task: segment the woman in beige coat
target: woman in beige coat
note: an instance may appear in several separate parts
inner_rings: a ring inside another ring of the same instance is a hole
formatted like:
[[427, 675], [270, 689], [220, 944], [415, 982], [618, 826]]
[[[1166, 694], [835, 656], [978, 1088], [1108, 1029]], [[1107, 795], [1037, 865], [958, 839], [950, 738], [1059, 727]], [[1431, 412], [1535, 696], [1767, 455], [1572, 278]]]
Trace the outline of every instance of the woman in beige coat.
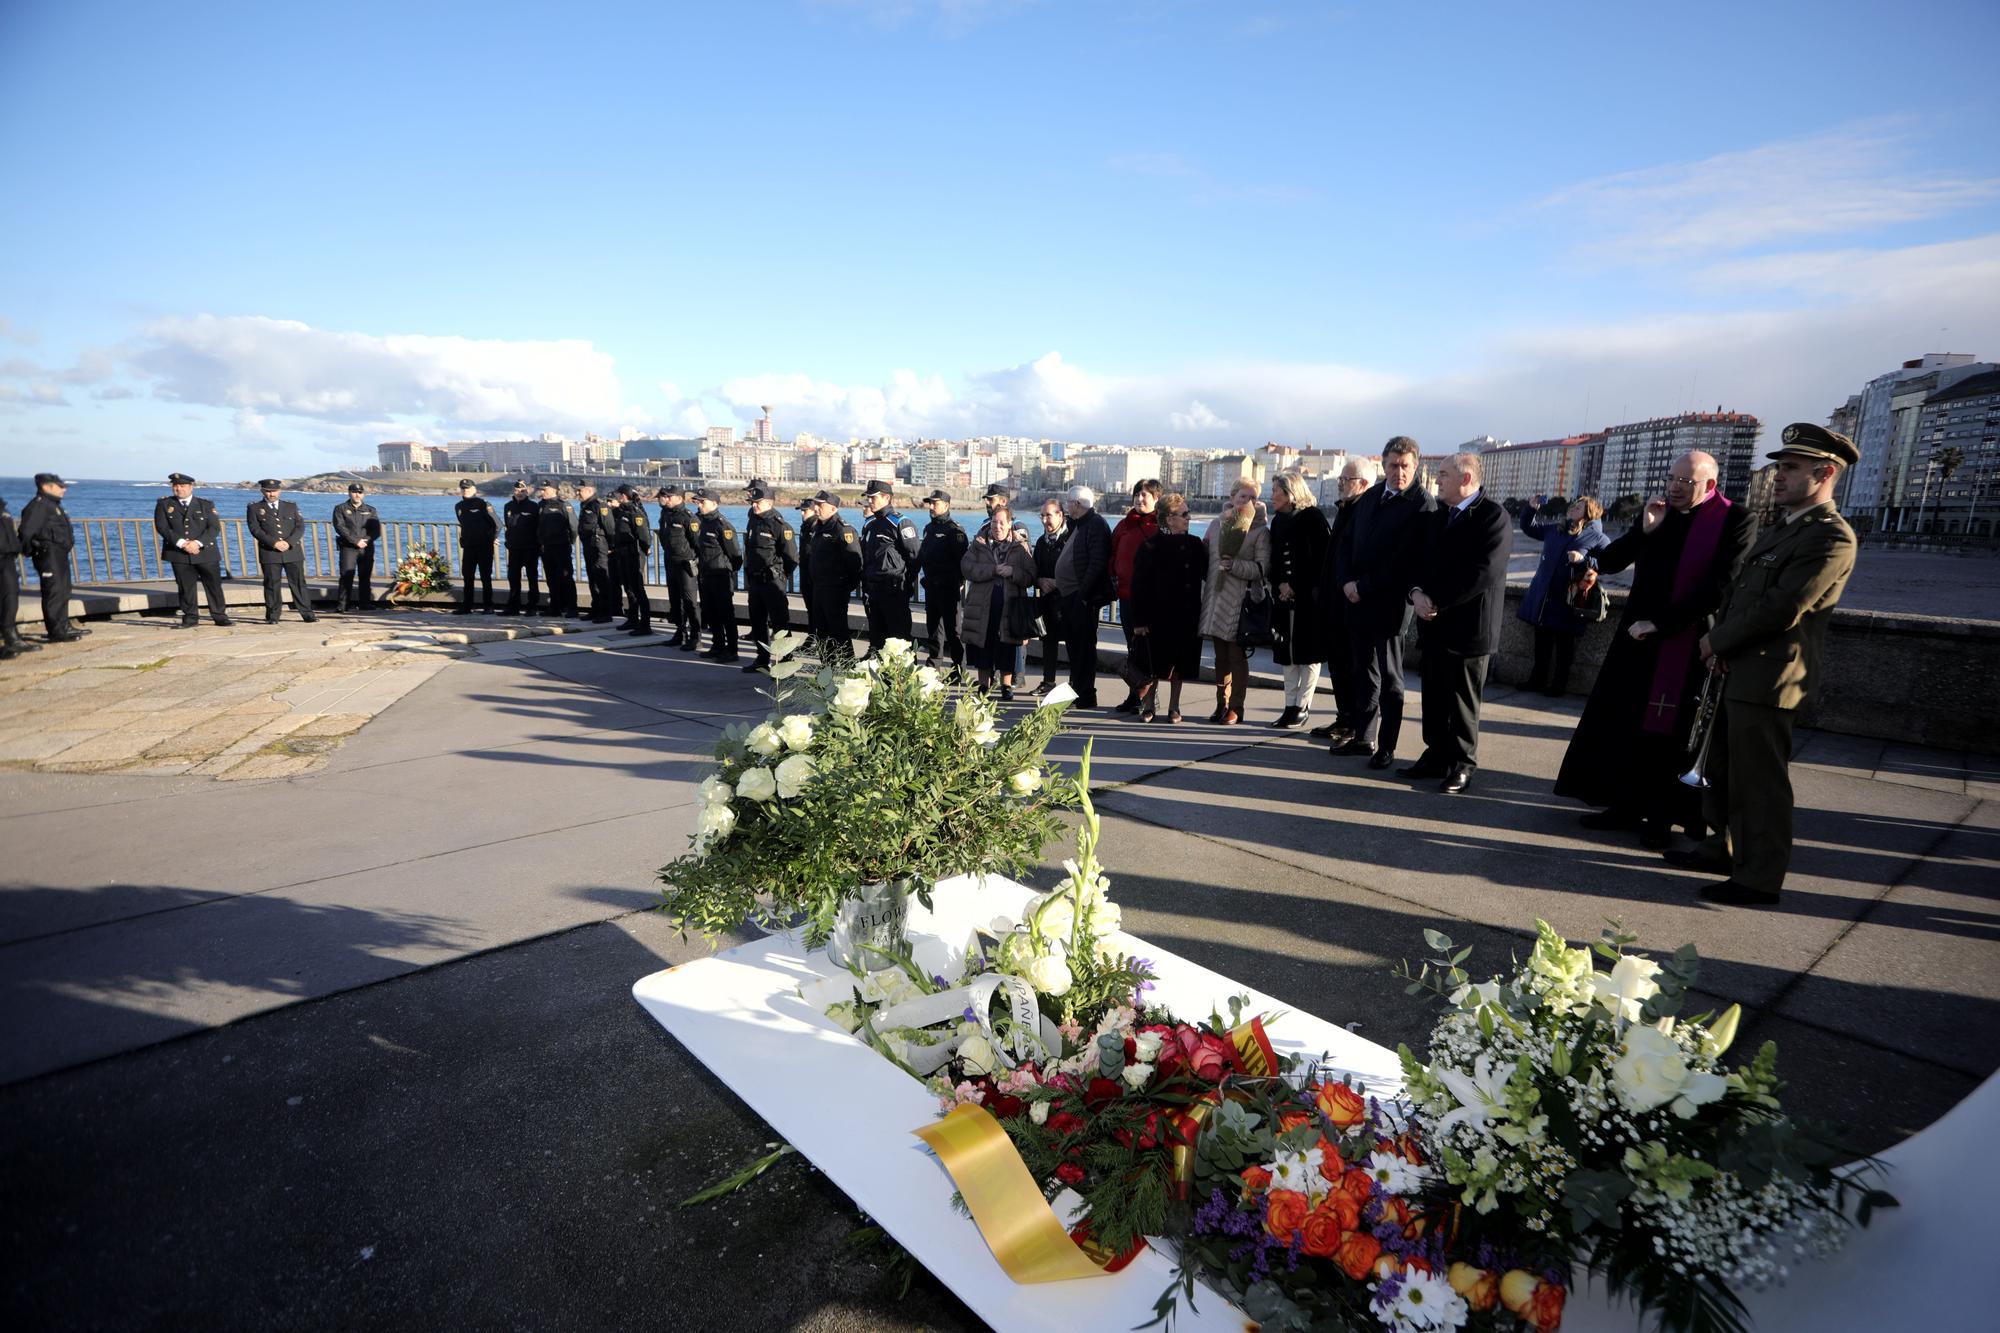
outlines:
[[1241, 613], [1250, 589], [1265, 578], [1270, 558], [1270, 531], [1256, 485], [1247, 481], [1236, 486], [1221, 517], [1209, 525], [1203, 537], [1209, 553], [1209, 572], [1203, 599], [1200, 631], [1214, 645], [1218, 704], [1209, 721], [1232, 726], [1242, 721], [1248, 684], [1248, 652], [1239, 640]]
[[1035, 561], [1024, 528], [1017, 528], [1005, 503], [993, 506], [988, 523], [979, 529], [961, 559], [961, 571], [968, 584], [960, 611], [960, 634], [969, 662], [977, 670], [979, 689], [988, 689], [996, 672], [1001, 679], [1000, 699], [1011, 701], [1021, 639], [1008, 633], [1008, 608], [1027, 594], [1035, 579]]

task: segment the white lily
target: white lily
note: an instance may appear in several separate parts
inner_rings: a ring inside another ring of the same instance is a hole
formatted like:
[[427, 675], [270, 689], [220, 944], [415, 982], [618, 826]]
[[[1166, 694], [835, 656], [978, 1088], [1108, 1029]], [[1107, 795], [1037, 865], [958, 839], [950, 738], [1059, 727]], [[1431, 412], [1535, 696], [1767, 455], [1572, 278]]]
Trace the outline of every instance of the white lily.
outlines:
[[1066, 705], [1073, 702], [1078, 697], [1076, 692], [1069, 684], [1065, 683], [1058, 686], [1042, 698], [1038, 706], [1043, 708]]
[[1482, 1054], [1477, 1058], [1472, 1075], [1437, 1065], [1431, 1071], [1461, 1104], [1441, 1118], [1438, 1125], [1439, 1136], [1446, 1136], [1460, 1123], [1470, 1124], [1480, 1134], [1490, 1133], [1490, 1120], [1507, 1118], [1506, 1088], [1513, 1071], [1511, 1066], [1496, 1065], [1490, 1055]]

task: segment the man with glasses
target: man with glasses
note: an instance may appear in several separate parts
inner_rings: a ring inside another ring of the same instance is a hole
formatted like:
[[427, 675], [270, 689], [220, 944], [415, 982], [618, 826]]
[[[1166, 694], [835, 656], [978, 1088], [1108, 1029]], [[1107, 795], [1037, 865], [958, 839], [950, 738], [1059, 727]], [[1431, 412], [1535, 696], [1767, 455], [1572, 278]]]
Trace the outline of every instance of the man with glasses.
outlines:
[[1334, 755], [1369, 756], [1369, 768], [1382, 771], [1393, 765], [1405, 707], [1403, 645], [1411, 614], [1408, 590], [1425, 545], [1436, 500], [1419, 484], [1420, 450], [1412, 438], [1398, 435], [1386, 443], [1381, 457], [1382, 481], [1368, 488], [1349, 515], [1352, 536], [1337, 545], [1336, 585], [1347, 604], [1345, 613], [1353, 675], [1352, 736], [1329, 750]]
[[1600, 576], [1633, 569], [1632, 587], [1556, 782], [1555, 792], [1602, 808], [1580, 817], [1584, 827], [1605, 831], [1638, 831], [1644, 844], [1657, 850], [1670, 846], [1672, 825], [1680, 824], [1696, 837], [1705, 836], [1699, 791], [1676, 781], [1688, 762], [1687, 745], [1702, 679], [1697, 646], [1726, 590], [1738, 573], [1756, 530], [1748, 505], [1734, 504], [1718, 491], [1718, 460], [1704, 451], [1690, 451], [1674, 459], [1660, 493], [1648, 501], [1638, 522], [1595, 555]]
[[1374, 460], [1358, 456], [1347, 461], [1337, 480], [1331, 535], [1326, 548], [1325, 564], [1315, 591], [1321, 603], [1328, 660], [1337, 713], [1331, 722], [1311, 730], [1310, 735], [1329, 741], [1334, 746], [1342, 745], [1354, 735], [1354, 672], [1346, 613], [1349, 604], [1339, 585], [1338, 570], [1344, 542], [1351, 562], [1354, 525], [1352, 519], [1358, 501], [1375, 483], [1380, 471]]
[[1063, 635], [1063, 624], [1055, 571], [1071, 533], [1062, 504], [1056, 498], [1044, 501], [1040, 512], [1044, 530], [1034, 547], [1037, 599], [1042, 629], [1040, 645], [1043, 680], [1034, 692], [1040, 697], [1055, 689], [1060, 645]]

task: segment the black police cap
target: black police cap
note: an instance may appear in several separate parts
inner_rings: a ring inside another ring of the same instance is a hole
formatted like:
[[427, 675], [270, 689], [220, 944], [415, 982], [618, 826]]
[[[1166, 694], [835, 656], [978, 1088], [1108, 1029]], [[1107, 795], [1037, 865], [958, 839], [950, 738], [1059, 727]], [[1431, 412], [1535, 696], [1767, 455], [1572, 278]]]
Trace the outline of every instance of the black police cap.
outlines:
[[617, 489], [615, 493], [622, 497], [635, 500], [640, 498], [639, 492], [629, 484], [622, 484]]
[[195, 485], [195, 479], [190, 475], [177, 471], [169, 474], [168, 480], [171, 485]]
[[891, 483], [878, 479], [868, 481], [863, 495], [893, 495], [893, 487]]
[[66, 486], [68, 484], [59, 475], [54, 473], [45, 472], [35, 474], [34, 480], [37, 486], [48, 485]]
[[476, 489], [476, 482], [470, 478], [461, 478], [457, 484], [461, 489], [472, 488]]
[[952, 498], [942, 489], [934, 489], [920, 501], [926, 504], [937, 501], [942, 501], [949, 504]]
[[815, 503], [826, 503], [838, 507], [841, 502], [837, 496], [823, 488], [812, 497]]
[[348, 494], [356, 494], [365, 493], [365, 488], [360, 482], [355, 482], [350, 484], [347, 488]]
[[743, 494], [751, 500], [769, 498], [772, 493], [771, 488], [761, 479], [754, 479], [744, 487]]
[[982, 498], [988, 499], [995, 498], [1009, 498], [1010, 493], [1005, 485], [996, 482], [988, 485], [985, 489]]
[[1859, 460], [1859, 450], [1848, 437], [1815, 424], [1802, 422], [1788, 425], [1781, 434], [1781, 447], [1766, 456], [1774, 459], [1789, 455], [1839, 463], [1843, 466], [1854, 466]]
[[259, 481], [258, 488], [265, 491], [280, 490], [284, 487], [281, 480], [273, 478], [266, 478]]

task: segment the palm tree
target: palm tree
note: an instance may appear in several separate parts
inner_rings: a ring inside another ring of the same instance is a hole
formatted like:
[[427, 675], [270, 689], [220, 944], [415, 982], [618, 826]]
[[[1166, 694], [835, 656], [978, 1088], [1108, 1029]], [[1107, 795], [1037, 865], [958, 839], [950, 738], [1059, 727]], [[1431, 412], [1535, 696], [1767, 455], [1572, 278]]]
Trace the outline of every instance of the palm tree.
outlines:
[[1931, 516], [1935, 521], [1937, 504], [1941, 501], [1952, 477], [1963, 463], [1965, 455], [1963, 449], [1957, 446], [1947, 446], [1934, 451], [1929, 460], [1938, 468], [1942, 475], [1939, 490], [1938, 501], [1933, 501], [1931, 508]]

